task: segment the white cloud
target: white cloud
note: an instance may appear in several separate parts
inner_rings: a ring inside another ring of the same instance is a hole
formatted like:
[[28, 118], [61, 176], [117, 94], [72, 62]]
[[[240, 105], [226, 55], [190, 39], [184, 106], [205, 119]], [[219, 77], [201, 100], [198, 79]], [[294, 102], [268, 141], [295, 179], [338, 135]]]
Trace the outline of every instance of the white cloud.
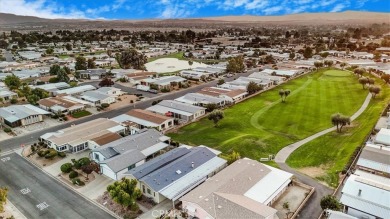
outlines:
[[283, 7], [281, 6], [272, 6], [274, 7], [267, 8], [262, 10], [262, 12], [266, 15], [270, 15], [274, 14], [283, 10]]
[[331, 11], [329, 12], [338, 12], [342, 10], [347, 6], [341, 3], [340, 3], [336, 5], [335, 5]]
[[56, 18], [87, 18], [85, 13], [77, 9], [70, 9], [65, 12], [61, 7], [59, 7], [54, 3], [50, 1], [44, 0], [37, 0], [29, 2], [25, 0], [0, 0], [0, 12], [5, 13], [9, 13], [19, 15], [31, 16], [35, 16], [45, 18], [55, 19]]

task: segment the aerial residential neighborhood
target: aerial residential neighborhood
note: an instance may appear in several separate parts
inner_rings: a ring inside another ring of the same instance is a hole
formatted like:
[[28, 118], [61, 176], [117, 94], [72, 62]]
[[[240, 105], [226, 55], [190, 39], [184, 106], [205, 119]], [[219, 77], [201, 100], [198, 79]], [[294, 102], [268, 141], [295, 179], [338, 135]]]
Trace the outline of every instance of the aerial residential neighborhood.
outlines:
[[254, 1], [140, 1], [136, 0], [94, 1], [76, 1], [0, 0], [0, 219], [77, 218], [204, 219], [390, 219], [390, 4], [386, 1]]

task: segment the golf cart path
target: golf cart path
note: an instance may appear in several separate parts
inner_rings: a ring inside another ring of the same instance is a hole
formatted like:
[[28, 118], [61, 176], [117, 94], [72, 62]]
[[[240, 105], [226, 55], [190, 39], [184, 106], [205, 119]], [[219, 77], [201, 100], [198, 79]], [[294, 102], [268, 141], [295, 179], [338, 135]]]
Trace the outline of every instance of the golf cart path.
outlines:
[[[289, 145], [285, 147], [276, 154], [275, 158], [275, 162], [278, 163], [285, 163], [287, 159], [296, 149], [305, 144], [317, 138], [333, 131], [336, 130], [336, 126], [329, 128], [319, 132], [306, 138], [302, 140]], [[366, 98], [359, 110], [354, 113], [351, 117], [351, 121], [355, 120], [358, 117], [366, 110], [372, 97], [373, 96], [369, 93]]]

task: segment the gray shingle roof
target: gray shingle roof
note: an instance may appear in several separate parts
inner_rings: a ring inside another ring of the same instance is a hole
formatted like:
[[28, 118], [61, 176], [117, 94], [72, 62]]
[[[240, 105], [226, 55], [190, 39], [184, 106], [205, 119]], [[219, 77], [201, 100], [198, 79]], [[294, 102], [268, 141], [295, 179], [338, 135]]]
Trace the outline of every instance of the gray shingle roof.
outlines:
[[23, 119], [32, 115], [39, 115], [50, 114], [50, 113], [46, 111], [34, 106], [29, 104], [24, 104], [26, 105], [13, 105], [6, 107], [0, 108], [0, 117], [2, 117], [6, 120], [10, 122], [14, 122]]
[[155, 129], [145, 129], [141, 130], [139, 134], [132, 135], [124, 137], [115, 141], [111, 142], [93, 150], [95, 152], [99, 152], [107, 159], [111, 158], [118, 155], [118, 154], [122, 154], [130, 150], [136, 150], [141, 151], [154, 145], [161, 142], [160, 137], [166, 137]]
[[102, 164], [106, 164], [110, 169], [116, 173], [140, 161], [146, 158], [146, 156], [138, 150], [134, 149], [133, 150], [129, 150], [124, 153], [106, 160], [99, 162]]

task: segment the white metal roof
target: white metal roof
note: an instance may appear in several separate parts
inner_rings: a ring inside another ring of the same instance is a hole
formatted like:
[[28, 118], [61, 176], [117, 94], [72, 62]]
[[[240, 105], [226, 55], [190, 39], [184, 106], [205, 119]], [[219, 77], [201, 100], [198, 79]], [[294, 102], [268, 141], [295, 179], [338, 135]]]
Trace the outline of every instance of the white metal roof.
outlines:
[[270, 166], [267, 166], [271, 171], [244, 194], [247, 197], [264, 204], [268, 204], [279, 192], [278, 191], [279, 188], [285, 188], [281, 185], [283, 185], [290, 182], [293, 175], [293, 174], [286, 172]]
[[377, 134], [375, 138], [375, 142], [378, 143], [388, 145], [390, 145], [390, 129], [381, 128], [381, 129]]
[[173, 112], [181, 115], [190, 116], [194, 114], [183, 111], [172, 108], [170, 108], [163, 106], [159, 105], [156, 105], [152, 106], [146, 109], [146, 110], [159, 113], [164, 114], [168, 112]]
[[[351, 207], [378, 217], [385, 218], [390, 218], [390, 191], [376, 186], [370, 185], [366, 183], [360, 182], [359, 179], [363, 179], [368, 182], [370, 181], [377, 184], [381, 184], [381, 182], [375, 181], [371, 178], [370, 180], [367, 176], [359, 176], [352, 174], [347, 180], [344, 187], [342, 191], [342, 195], [340, 200], [343, 204]], [[360, 195], [358, 194], [360, 190]]]

